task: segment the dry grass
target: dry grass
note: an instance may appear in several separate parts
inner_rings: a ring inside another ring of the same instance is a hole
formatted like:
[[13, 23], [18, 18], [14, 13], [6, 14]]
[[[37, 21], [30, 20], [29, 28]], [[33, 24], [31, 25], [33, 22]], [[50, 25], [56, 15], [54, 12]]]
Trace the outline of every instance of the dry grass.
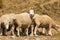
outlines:
[[0, 36], [0, 40], [60, 40], [60, 36], [55, 36], [57, 35], [53, 36], [36, 36], [38, 37], [32, 36], [34, 37], [29, 36], [25, 36], [17, 37], [5, 36]]
[[[0, 0], [0, 5], [2, 8], [0, 10], [0, 15], [2, 15], [6, 13], [13, 13], [11, 12], [15, 13], [28, 12], [28, 10], [33, 9], [35, 10], [35, 13], [42, 14], [46, 14], [50, 16], [54, 19], [58, 21], [60, 21], [60, 1], [58, 0], [2, 0], [1, 2]], [[58, 17], [58, 18], [57, 19], [57, 17]]]

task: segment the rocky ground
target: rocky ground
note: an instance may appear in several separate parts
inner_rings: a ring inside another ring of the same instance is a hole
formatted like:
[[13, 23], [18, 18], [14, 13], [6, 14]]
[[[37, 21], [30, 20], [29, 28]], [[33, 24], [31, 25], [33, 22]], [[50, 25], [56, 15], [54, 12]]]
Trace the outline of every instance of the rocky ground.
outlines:
[[20, 37], [14, 36], [16, 37], [12, 36], [0, 36], [0, 40], [60, 40], [60, 33], [57, 33], [52, 36], [42, 35], [42, 34], [38, 36], [18, 36]]
[[39, 36], [34, 37], [36, 36], [25, 36], [17, 37], [5, 36], [0, 36], [0, 40], [60, 40], [60, 35], [57, 35], [57, 34], [53, 36], [41, 36], [43, 35]]

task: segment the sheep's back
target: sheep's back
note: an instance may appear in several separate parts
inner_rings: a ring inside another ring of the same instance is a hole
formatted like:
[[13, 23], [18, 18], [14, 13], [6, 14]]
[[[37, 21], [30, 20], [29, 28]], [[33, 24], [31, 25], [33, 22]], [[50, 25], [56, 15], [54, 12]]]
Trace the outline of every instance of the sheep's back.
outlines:
[[52, 18], [46, 15], [42, 15], [41, 17], [40, 15], [40, 22], [44, 24], [53, 24], [54, 22]]
[[16, 14], [15, 18], [19, 25], [20, 24], [30, 24], [31, 22], [31, 21], [30, 17], [28, 13], [24, 14], [26, 13], [21, 13], [23, 14]]
[[33, 18], [35, 21], [36, 22], [46, 24], [51, 24], [49, 23], [53, 24], [54, 22], [52, 18], [47, 15], [41, 15], [35, 14]]

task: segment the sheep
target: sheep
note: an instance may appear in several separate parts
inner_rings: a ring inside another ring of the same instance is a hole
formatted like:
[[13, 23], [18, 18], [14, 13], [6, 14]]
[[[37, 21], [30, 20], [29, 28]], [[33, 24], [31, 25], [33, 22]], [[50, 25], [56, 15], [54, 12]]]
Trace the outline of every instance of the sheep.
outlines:
[[[29, 13], [25, 12], [26, 13], [16, 14], [15, 21], [16, 19], [15, 24], [17, 21], [17, 25], [21, 27], [23, 26], [21, 25], [28, 25], [26, 28], [27, 32], [26, 33], [28, 36], [28, 28], [31, 26], [32, 22], [32, 18], [34, 14], [34, 10], [30, 9], [32, 10], [29, 10]], [[31, 36], [33, 36], [33, 30], [32, 32], [33, 28], [34, 27], [31, 27], [32, 31], [31, 29]], [[21, 29], [17, 28], [18, 32], [18, 37], [19, 35], [19, 30]]]
[[[5, 30], [6, 31], [2, 31], [6, 33], [4, 35], [8, 35], [7, 34], [6, 30], [7, 31], [8, 28], [9, 30], [9, 24], [12, 24], [12, 20], [14, 17], [13, 18], [14, 14], [10, 13], [12, 14], [6, 14], [1, 16], [0, 18], [0, 22], [1, 28], [4, 28]], [[4, 25], [4, 26], [3, 27], [3, 25]]]
[[26, 28], [26, 33], [28, 36], [28, 29], [30, 26], [32, 22], [32, 21], [29, 14], [27, 13], [23, 13], [19, 14], [16, 14], [14, 17], [14, 22], [18, 24], [17, 25], [18, 27], [16, 29], [18, 33], [17, 35], [19, 36], [19, 31], [21, 31], [22, 24], [23, 25], [28, 25], [24, 28]]
[[[34, 14], [33, 19], [34, 20], [36, 24], [34, 32], [35, 36], [39, 36], [36, 34], [37, 29], [39, 26], [45, 28], [46, 28], [46, 29], [48, 33], [48, 34], [52, 36], [51, 29], [52, 28], [53, 28], [60, 32], [60, 28], [58, 24], [56, 24], [52, 18], [47, 15], [44, 15]], [[48, 26], [47, 27], [47, 25], [48, 25]], [[44, 31], [43, 30], [43, 32], [44, 32]]]

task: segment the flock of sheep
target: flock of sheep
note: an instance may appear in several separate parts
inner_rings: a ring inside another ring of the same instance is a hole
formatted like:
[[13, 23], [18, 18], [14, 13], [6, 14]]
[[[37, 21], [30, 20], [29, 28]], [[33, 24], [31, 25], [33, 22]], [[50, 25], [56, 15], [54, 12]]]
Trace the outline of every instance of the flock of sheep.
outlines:
[[[12, 34], [12, 36], [18, 35], [17, 36], [20, 36], [20, 32], [25, 33], [22, 31], [22, 28], [25, 28], [25, 32], [28, 37], [29, 34], [28, 33], [29, 33], [29, 31], [31, 31], [30, 36], [39, 36], [37, 35], [37, 30], [38, 30], [38, 28], [42, 28], [43, 30], [42, 32], [44, 34], [46, 33], [47, 35], [51, 35], [52, 37], [51, 28], [55, 29], [55, 30], [57, 30], [58, 32], [60, 32], [60, 26], [54, 22], [54, 20], [50, 17], [48, 15], [39, 15], [39, 14], [34, 14], [34, 10], [30, 10], [29, 13], [26, 12], [25, 13], [15, 14], [14, 13], [11, 13], [11, 14], [5, 14], [5, 15], [3, 15], [0, 17], [0, 31], [1, 32], [0, 35], [7, 35], [7, 32], [11, 31]], [[31, 29], [29, 30], [29, 27], [31, 27]], [[16, 34], [15, 34], [15, 31], [16, 31]], [[45, 30], [47, 31], [45, 32]], [[16, 30], [14, 31], [14, 30]], [[23, 26], [24, 25], [24, 26]], [[28, 31], [29, 30], [29, 31]]]

